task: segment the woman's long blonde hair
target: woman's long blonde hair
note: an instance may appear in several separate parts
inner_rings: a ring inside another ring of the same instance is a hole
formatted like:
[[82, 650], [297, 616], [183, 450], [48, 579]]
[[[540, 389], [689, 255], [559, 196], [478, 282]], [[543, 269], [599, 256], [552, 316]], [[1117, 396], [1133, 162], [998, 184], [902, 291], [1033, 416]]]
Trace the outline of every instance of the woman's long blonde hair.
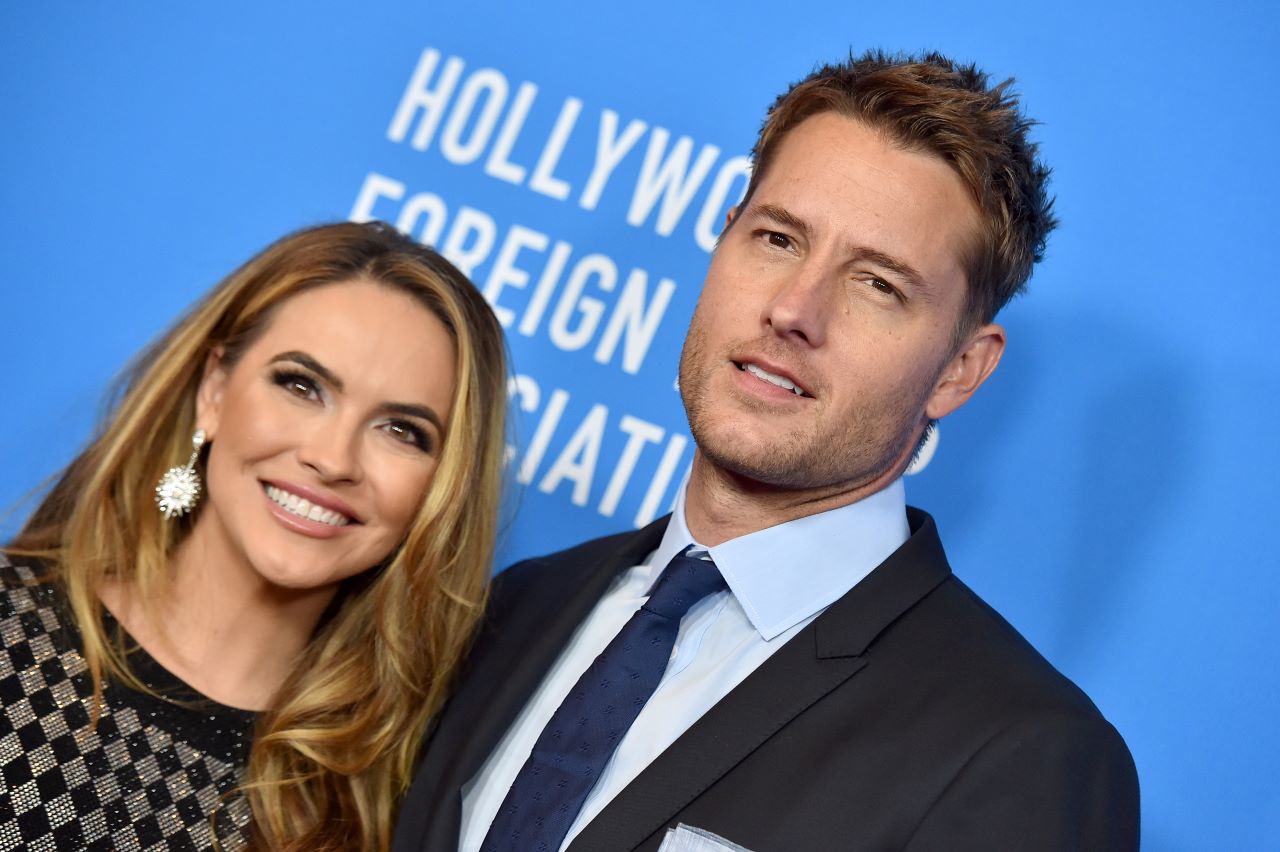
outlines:
[[293, 673], [259, 721], [243, 787], [252, 807], [254, 846], [274, 850], [383, 850], [390, 845], [396, 805], [411, 780], [420, 738], [442, 699], [482, 612], [495, 537], [505, 433], [506, 358], [501, 328], [488, 305], [468, 280], [442, 257], [383, 224], [341, 223], [297, 232], [270, 246], [228, 277], [144, 354], [132, 368], [98, 438], [70, 464], [6, 551], [42, 559], [64, 587], [81, 634], [96, 692], [106, 675], [133, 683], [118, 637], [105, 635], [98, 591], [107, 580], [126, 584], [147, 603], [164, 585], [171, 553], [191, 528], [191, 518], [165, 522], [154, 503], [154, 485], [167, 468], [186, 459], [195, 425], [195, 397], [207, 356], [215, 344], [224, 346], [227, 367], [265, 329], [278, 305], [305, 289], [358, 278], [375, 280], [415, 296], [447, 326], [455, 341], [457, 370], [455, 395], [434, 480], [402, 544], [383, 564], [345, 583]]

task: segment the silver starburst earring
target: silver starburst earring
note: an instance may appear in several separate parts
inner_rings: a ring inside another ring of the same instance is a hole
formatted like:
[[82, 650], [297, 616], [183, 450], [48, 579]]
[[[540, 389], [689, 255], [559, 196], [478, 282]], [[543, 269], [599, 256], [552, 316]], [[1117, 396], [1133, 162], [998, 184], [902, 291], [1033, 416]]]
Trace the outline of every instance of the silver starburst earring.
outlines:
[[202, 429], [197, 429], [192, 438], [193, 451], [187, 465], [171, 467], [162, 477], [156, 487], [156, 501], [160, 511], [167, 520], [192, 512], [200, 496], [201, 484], [199, 476], [195, 470], [195, 465], [202, 447], [206, 441], [206, 432]]

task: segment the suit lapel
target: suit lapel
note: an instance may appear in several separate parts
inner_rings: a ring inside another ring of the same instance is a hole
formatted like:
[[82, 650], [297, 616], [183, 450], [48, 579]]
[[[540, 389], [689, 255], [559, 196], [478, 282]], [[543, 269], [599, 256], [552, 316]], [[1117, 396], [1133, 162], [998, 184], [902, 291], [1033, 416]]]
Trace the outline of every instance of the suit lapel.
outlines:
[[[456, 848], [460, 823], [462, 786], [475, 776], [580, 625], [619, 572], [642, 561], [657, 544], [665, 527], [665, 518], [639, 531], [596, 541], [539, 562], [549, 567], [535, 572], [537, 581], [525, 582], [519, 565], [496, 580], [491, 606], [453, 697], [440, 715], [438, 728], [431, 734], [413, 784], [405, 800], [398, 823], [395, 850], [440, 850]], [[503, 625], [500, 633], [489, 626], [490, 622]], [[408, 840], [415, 837], [423, 838], [420, 844]]]
[[653, 548], [646, 537], [636, 534], [624, 549], [605, 547], [556, 568], [554, 577], [542, 572], [537, 583], [529, 584], [515, 592], [520, 598], [506, 622], [508, 626], [494, 644], [488, 659], [478, 661], [477, 675], [468, 677], [473, 707], [458, 716], [465, 730], [465, 747], [459, 750], [457, 777], [464, 783], [474, 776], [535, 691], [570, 639], [620, 572], [640, 562]]
[[795, 636], [716, 705], [655, 760], [576, 837], [567, 852], [612, 852], [634, 849], [675, 817], [682, 809], [796, 717], [859, 672], [873, 657], [866, 650], [882, 631], [951, 574], [931, 517], [915, 510], [908, 510], [913, 533], [908, 541], [845, 596]]
[[615, 852], [633, 849], [665, 825], [671, 818], [800, 713], [855, 674], [866, 663], [858, 657], [821, 661], [814, 656], [812, 625], [790, 641], [697, 722], [626, 787], [574, 840], [567, 852]]

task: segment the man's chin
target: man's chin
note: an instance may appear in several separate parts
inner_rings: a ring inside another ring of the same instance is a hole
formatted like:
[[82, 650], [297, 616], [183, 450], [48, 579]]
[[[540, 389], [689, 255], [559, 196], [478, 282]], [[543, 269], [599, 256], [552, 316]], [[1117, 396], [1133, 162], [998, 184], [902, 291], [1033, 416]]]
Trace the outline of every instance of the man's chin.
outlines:
[[771, 441], [759, 440], [757, 436], [737, 430], [697, 428], [692, 430], [699, 455], [721, 475], [732, 479], [736, 488], [744, 493], [761, 492], [792, 492], [835, 493], [863, 487], [882, 480], [887, 484], [894, 470], [906, 466], [905, 445], [860, 452], [856, 447], [827, 440], [806, 439], [801, 435], [774, 435]]
[[745, 452], [740, 446], [736, 447], [730, 442], [705, 442], [695, 435], [698, 449], [704, 459], [720, 472], [732, 478], [743, 491], [753, 491], [804, 490], [815, 487], [815, 473], [806, 459], [797, 458], [795, 454], [780, 453], [774, 448]]

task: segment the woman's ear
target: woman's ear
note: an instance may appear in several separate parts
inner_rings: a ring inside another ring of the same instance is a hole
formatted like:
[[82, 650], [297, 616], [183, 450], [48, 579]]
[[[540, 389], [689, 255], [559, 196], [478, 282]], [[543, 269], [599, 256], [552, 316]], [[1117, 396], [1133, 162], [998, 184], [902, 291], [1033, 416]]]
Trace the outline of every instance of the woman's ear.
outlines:
[[228, 371], [224, 363], [225, 348], [220, 344], [212, 348], [206, 358], [196, 398], [196, 427], [206, 431], [206, 440], [213, 440], [217, 431], [223, 395], [228, 377]]

